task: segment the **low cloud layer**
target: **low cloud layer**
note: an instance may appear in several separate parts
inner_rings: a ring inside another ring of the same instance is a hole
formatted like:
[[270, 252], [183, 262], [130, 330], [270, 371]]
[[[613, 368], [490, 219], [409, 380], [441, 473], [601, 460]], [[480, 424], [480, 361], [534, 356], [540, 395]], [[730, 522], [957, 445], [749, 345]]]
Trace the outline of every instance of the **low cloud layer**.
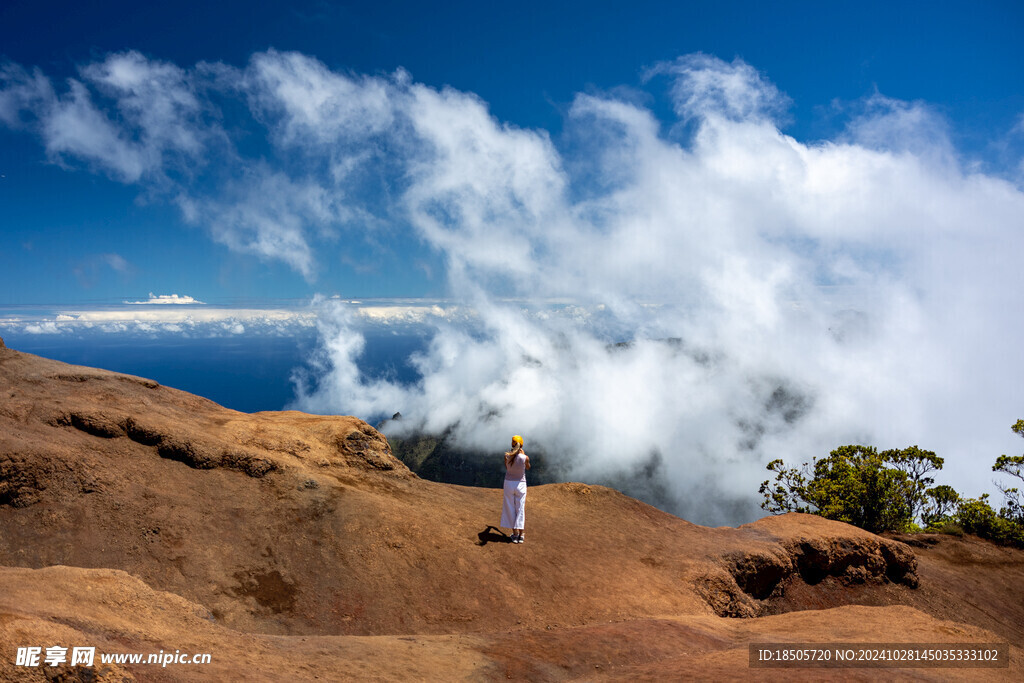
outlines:
[[125, 301], [124, 304], [141, 305], [200, 305], [205, 302], [197, 301], [193, 296], [176, 294], [166, 295], [155, 295], [150, 291], [148, 300], [142, 301]]
[[159, 300], [154, 302], [126, 302], [127, 306], [112, 306], [84, 309], [48, 310], [29, 313], [19, 310], [0, 310], [0, 334], [41, 334], [75, 336], [91, 333], [141, 335], [151, 337], [169, 337], [202, 338], [235, 336], [245, 334], [252, 336], [291, 336], [302, 335], [316, 326], [316, 313], [307, 309], [281, 308], [269, 309], [224, 308], [201, 306], [201, 302], [191, 302]]
[[[304, 55], [271, 51], [254, 55], [245, 69], [206, 63], [187, 69], [126, 52], [85, 67], [61, 89], [40, 72], [8, 64], [0, 73], [0, 122], [37, 132], [53, 161], [93, 168], [163, 196], [232, 249], [285, 263], [313, 281], [320, 266], [315, 253], [362, 231], [409, 231], [444, 257], [452, 299], [474, 315], [456, 323], [445, 316], [423, 317], [434, 337], [427, 351], [413, 359], [423, 379], [413, 387], [363, 377], [356, 363], [365, 342], [351, 304], [320, 301], [321, 376], [296, 399], [301, 409], [372, 416], [403, 412], [400, 429], [451, 430], [459, 445], [497, 452], [518, 432], [574, 479], [624, 481], [658, 493], [664, 506], [701, 522], [744, 522], [756, 515], [755, 489], [772, 457], [800, 463], [850, 441], [897, 448], [917, 443], [947, 458], [948, 480], [970, 494], [989, 487], [991, 461], [1015, 445], [1008, 429], [1024, 405], [1019, 373], [1024, 195], [1017, 184], [959, 157], [943, 119], [924, 103], [896, 101], [877, 94], [859, 104], [842, 134], [832, 140], [798, 141], [781, 132], [789, 100], [753, 65], [694, 54], [649, 70], [648, 87], [668, 90], [677, 120], [665, 123], [637, 103], [595, 93], [576, 97], [559, 138], [496, 120], [474, 94], [416, 83], [405, 71], [378, 77], [339, 73]], [[271, 155], [246, 151], [223, 124], [218, 102], [241, 104]]]

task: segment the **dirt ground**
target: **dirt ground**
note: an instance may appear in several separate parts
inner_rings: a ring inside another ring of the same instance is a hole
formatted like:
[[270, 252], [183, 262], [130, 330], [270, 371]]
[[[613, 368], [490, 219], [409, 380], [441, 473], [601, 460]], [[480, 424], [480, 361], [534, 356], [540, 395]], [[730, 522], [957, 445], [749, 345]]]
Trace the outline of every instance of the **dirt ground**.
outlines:
[[[527, 543], [512, 545], [497, 524], [501, 491], [421, 481], [396, 459], [382, 436], [359, 419], [286, 412], [243, 414], [145, 379], [60, 363], [0, 347], [0, 677], [4, 680], [393, 680], [423, 679], [622, 680], [708, 679], [876, 680], [875, 668], [762, 670], [748, 665], [749, 643], [1009, 643], [1016, 659], [1024, 633], [1024, 553], [965, 536], [884, 537], [809, 515], [771, 517], [737, 528], [696, 526], [606, 488], [572, 483], [530, 487]], [[104, 653], [212, 653], [210, 664], [99, 664], [95, 667], [16, 667], [18, 647], [82, 644]], [[885, 668], [883, 678], [1020, 680], [1018, 664], [1003, 669]]]

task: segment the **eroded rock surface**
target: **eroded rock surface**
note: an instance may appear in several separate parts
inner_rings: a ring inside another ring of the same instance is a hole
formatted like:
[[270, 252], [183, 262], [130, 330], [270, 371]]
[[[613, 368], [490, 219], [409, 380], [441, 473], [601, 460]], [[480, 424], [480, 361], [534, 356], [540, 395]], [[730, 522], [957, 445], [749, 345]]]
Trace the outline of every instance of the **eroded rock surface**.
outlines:
[[789, 611], [782, 599], [794, 584], [813, 587], [825, 581], [831, 581], [852, 591], [858, 586], [887, 583], [912, 588], [918, 587], [917, 560], [911, 548], [902, 543], [871, 535], [831, 535], [827, 533], [815, 536], [800, 534], [795, 537], [785, 538], [775, 547], [758, 551], [739, 551], [723, 557], [728, 576], [718, 575], [709, 576], [700, 585], [702, 594], [717, 615], [728, 617], [751, 617]]

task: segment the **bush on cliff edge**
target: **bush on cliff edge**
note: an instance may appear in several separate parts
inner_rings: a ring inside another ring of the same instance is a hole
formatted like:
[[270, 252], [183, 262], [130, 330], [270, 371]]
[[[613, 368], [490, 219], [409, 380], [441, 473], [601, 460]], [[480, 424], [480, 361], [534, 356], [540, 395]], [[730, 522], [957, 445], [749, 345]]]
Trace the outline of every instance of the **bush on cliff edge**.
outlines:
[[[765, 497], [760, 507], [773, 514], [795, 511], [810, 513], [852, 524], [872, 532], [921, 530], [917, 520], [929, 531], [951, 531], [972, 533], [999, 543], [1024, 547], [1024, 501], [1018, 488], [997, 485], [1004, 495], [1004, 505], [997, 513], [988, 502], [988, 494], [975, 498], [963, 498], [949, 485], [930, 486], [935, 480], [928, 474], [942, 469], [943, 459], [916, 446], [879, 452], [873, 446], [849, 445], [834, 449], [827, 458], [815, 459], [799, 468], [787, 467], [781, 459], [772, 460], [766, 468], [776, 474], [774, 481], [765, 480], [758, 491]], [[991, 469], [1024, 480], [1024, 456], [1001, 455]], [[1018, 420], [1012, 429], [1024, 438], [1024, 420]]]

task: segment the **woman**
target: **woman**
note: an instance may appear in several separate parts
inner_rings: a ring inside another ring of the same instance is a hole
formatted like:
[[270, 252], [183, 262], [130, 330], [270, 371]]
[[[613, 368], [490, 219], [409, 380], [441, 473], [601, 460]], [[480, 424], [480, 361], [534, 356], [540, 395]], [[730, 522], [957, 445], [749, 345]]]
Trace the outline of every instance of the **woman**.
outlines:
[[513, 529], [513, 533], [511, 539], [513, 543], [524, 543], [523, 533], [525, 521], [525, 499], [527, 491], [526, 470], [530, 469], [530, 461], [523, 449], [523, 440], [521, 436], [517, 435], [512, 438], [512, 449], [504, 454], [506, 473], [504, 481], [504, 498], [500, 526]]

